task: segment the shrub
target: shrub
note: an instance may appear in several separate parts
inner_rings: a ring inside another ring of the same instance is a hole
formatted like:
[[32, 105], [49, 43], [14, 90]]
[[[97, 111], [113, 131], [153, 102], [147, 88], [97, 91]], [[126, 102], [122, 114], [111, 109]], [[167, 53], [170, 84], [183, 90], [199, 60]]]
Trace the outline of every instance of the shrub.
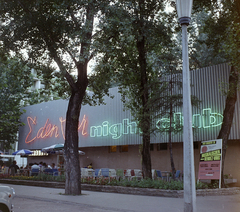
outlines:
[[27, 180], [44, 181], [65, 181], [65, 176], [54, 176], [45, 174], [41, 174], [37, 176], [22, 176], [14, 175], [16, 176], [11, 176], [7, 174], [8, 175], [4, 174], [6, 175], [0, 175], [0, 179], [12, 179], [23, 180]]
[[208, 188], [208, 184], [204, 183], [199, 181], [198, 183], [197, 181], [196, 188], [197, 189], [207, 189]]
[[[181, 181], [173, 181], [167, 182], [163, 180], [159, 180], [145, 179], [140, 180], [136, 178], [134, 178], [130, 181], [127, 179], [121, 179], [120, 181], [115, 178], [111, 178], [101, 177], [99, 178], [89, 177], [87, 178], [81, 178], [81, 183], [86, 184], [104, 185], [119, 186], [129, 187], [150, 188], [160, 189], [171, 190], [183, 190], [183, 182]], [[48, 181], [52, 181], [63, 182], [65, 181], [65, 177], [64, 175], [58, 176], [54, 176], [45, 174], [41, 174], [37, 176], [11, 176], [7, 174], [0, 174], [0, 178], [3, 179], [12, 179], [27, 180]], [[211, 184], [207, 184], [202, 182], [198, 182], [196, 185], [196, 189], [218, 188], [218, 183], [219, 182], [215, 181]]]

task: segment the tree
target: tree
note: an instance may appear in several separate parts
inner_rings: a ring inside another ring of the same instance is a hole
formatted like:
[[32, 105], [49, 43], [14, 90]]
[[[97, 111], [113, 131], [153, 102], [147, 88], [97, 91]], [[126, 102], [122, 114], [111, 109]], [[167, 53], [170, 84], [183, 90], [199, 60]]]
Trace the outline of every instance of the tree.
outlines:
[[170, 157], [170, 161], [172, 173], [173, 180], [175, 179], [175, 175], [176, 171], [173, 158], [172, 138], [172, 134], [175, 133], [181, 132], [182, 130], [181, 120], [174, 119], [173, 114], [173, 110], [178, 107], [182, 106], [182, 94], [179, 93], [179, 91], [182, 86], [182, 82], [183, 81], [179, 80], [180, 75], [176, 73], [175, 74], [171, 73], [173, 72], [171, 65], [170, 64], [169, 71], [170, 69], [170, 74], [167, 78], [167, 86], [166, 93], [164, 93], [164, 98], [166, 99], [165, 104], [160, 106], [160, 110], [163, 112], [162, 114], [164, 118], [162, 118], [163, 122], [165, 122], [163, 126], [159, 126], [158, 130], [160, 133], [164, 133], [164, 132], [168, 134], [169, 151]]
[[107, 12], [104, 20], [100, 24], [101, 29], [105, 32], [105, 36], [98, 39], [99, 51], [100, 52], [95, 69], [94, 77], [96, 82], [98, 81], [97, 85], [102, 83], [105, 78], [106, 87], [111, 86], [113, 82], [118, 85], [125, 107], [130, 110], [133, 116], [138, 123], [139, 132], [142, 136], [142, 146], [141, 150], [142, 158], [142, 170], [144, 178], [152, 178], [151, 168], [150, 145], [151, 133], [157, 130], [153, 127], [154, 118], [161, 116], [160, 107], [166, 103], [166, 98], [160, 94], [165, 92], [168, 83], [160, 80], [167, 70], [164, 62], [168, 59], [164, 55], [169, 55], [174, 45], [171, 39], [172, 33], [170, 28], [173, 17], [164, 13], [165, 2], [143, 0], [133, 1], [124, 1], [122, 0], [115, 3]]
[[12, 52], [16, 55], [20, 55], [26, 60], [47, 79], [48, 78], [58, 77], [58, 83], [64, 84], [64, 89], [67, 81], [69, 88], [66, 90], [61, 90], [62, 94], [70, 90], [70, 97], [66, 117], [64, 156], [65, 160], [65, 175], [66, 179], [65, 186], [65, 193], [70, 194], [77, 195], [81, 193], [81, 182], [80, 167], [78, 153], [78, 125], [81, 106], [84, 100], [85, 92], [88, 85], [87, 67], [88, 63], [96, 53], [93, 44], [93, 36], [94, 18], [98, 15], [104, 14], [108, 1], [84, 0], [55, 0], [51, 1], [45, 0], [12, 0], [14, 1], [0, 0], [0, 19], [2, 23], [0, 29], [0, 37], [4, 50], [8, 52]]
[[222, 156], [222, 170], [221, 177], [222, 187], [226, 187], [225, 186], [223, 175], [224, 171], [224, 163], [226, 154], [228, 138], [230, 133], [230, 129], [231, 129], [237, 96], [237, 92], [239, 79], [240, 67], [240, 56], [239, 52], [240, 36], [240, 32], [239, 28], [240, 22], [240, 2], [236, 0], [229, 0], [220, 2], [215, 0], [210, 1], [195, 1], [194, 11], [204, 10], [208, 13], [201, 31], [205, 33], [206, 37], [204, 44], [212, 49], [212, 53], [211, 58], [215, 58], [220, 56], [223, 60], [221, 61], [227, 61], [231, 64], [231, 68], [229, 78], [229, 82], [228, 89], [226, 92], [226, 96], [225, 108], [223, 114], [223, 123], [220, 130], [219, 134], [217, 138], [222, 139], [223, 143]]
[[22, 62], [16, 58], [12, 58], [5, 56], [2, 51], [0, 54], [0, 100], [1, 98], [0, 105], [0, 143], [1, 149], [11, 149], [11, 145], [17, 140], [17, 134], [19, 126], [22, 126], [22, 124], [19, 120], [22, 113], [20, 109], [23, 105], [23, 100], [29, 97], [29, 88], [32, 84], [31, 72], [29, 68]]

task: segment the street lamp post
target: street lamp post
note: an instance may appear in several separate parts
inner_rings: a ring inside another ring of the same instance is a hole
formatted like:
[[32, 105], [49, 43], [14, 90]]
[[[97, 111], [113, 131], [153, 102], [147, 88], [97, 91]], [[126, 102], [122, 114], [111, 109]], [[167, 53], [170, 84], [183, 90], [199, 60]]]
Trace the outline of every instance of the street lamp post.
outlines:
[[192, 113], [191, 102], [190, 79], [189, 66], [188, 47], [187, 26], [189, 25], [191, 18], [191, 13], [193, 0], [176, 0], [177, 11], [178, 15], [179, 21], [182, 27], [182, 45], [183, 73], [183, 115], [184, 119], [183, 134], [183, 142], [184, 164], [184, 212], [196, 212], [196, 197], [195, 178], [194, 161], [193, 146], [192, 123]]

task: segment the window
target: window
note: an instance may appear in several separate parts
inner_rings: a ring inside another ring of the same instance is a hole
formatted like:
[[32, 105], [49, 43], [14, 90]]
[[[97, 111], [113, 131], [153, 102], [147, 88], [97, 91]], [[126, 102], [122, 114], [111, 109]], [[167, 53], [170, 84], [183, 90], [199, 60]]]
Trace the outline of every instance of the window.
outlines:
[[123, 145], [121, 146], [120, 147], [120, 152], [128, 152], [128, 145]]
[[168, 148], [168, 144], [166, 143], [159, 143], [161, 144], [157, 144], [157, 151], [167, 150]]
[[150, 144], [150, 151], [154, 151], [154, 144]]
[[112, 153], [117, 151], [117, 146], [109, 146], [109, 153]]

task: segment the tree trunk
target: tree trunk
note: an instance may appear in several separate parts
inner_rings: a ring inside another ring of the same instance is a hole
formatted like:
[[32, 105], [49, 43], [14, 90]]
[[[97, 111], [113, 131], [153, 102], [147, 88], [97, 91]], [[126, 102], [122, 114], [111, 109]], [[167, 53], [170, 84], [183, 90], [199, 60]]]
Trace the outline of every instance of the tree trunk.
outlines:
[[171, 136], [172, 132], [171, 128], [172, 124], [172, 112], [170, 112], [170, 122], [169, 137], [169, 145], [170, 161], [171, 167], [172, 177], [174, 181], [175, 179], [175, 174], [176, 172], [173, 158], [172, 143]]
[[238, 77], [239, 73], [237, 72], [233, 66], [232, 66], [230, 71], [229, 80], [229, 87], [226, 100], [225, 107], [223, 114], [223, 121], [218, 137], [216, 138], [221, 139], [222, 139], [222, 161], [221, 180], [221, 186], [224, 187], [225, 187], [224, 178], [224, 165], [226, 153], [228, 139], [230, 132], [232, 124], [234, 113], [235, 108], [235, 104], [237, 100], [237, 93]]
[[143, 141], [142, 158], [142, 167], [143, 177], [144, 179], [148, 178], [152, 179], [151, 167], [151, 163], [150, 148], [150, 135], [143, 135]]
[[[176, 173], [173, 157], [172, 147], [171, 134], [171, 129], [169, 132], [169, 146], [170, 160], [171, 167], [172, 177], [174, 181], [175, 179], [175, 173]], [[171, 127], [171, 120], [170, 122], [170, 129]]]
[[67, 113], [66, 118], [66, 127], [65, 131], [66, 131], [64, 150], [65, 166], [65, 194], [77, 195], [81, 195], [81, 181], [80, 164], [78, 150], [78, 141], [79, 143], [78, 131], [79, 119], [81, 108], [82, 103], [88, 83], [87, 74], [87, 61], [83, 64], [79, 64], [77, 68], [78, 68], [78, 79], [76, 83], [71, 85], [72, 93], [69, 101]]
[[172, 117], [173, 113], [172, 102], [172, 74], [171, 72], [170, 88], [170, 119], [169, 134], [169, 146], [170, 160], [172, 175], [173, 180], [175, 180], [175, 172], [176, 172], [173, 158], [172, 145], [171, 134], [172, 136]]
[[[137, 37], [137, 47], [139, 56], [138, 59], [140, 67], [141, 77], [141, 96], [143, 112], [142, 111], [142, 116], [140, 119], [140, 127], [143, 133], [143, 140], [142, 159], [142, 166], [143, 178], [148, 178], [152, 179], [151, 165], [150, 144], [150, 131], [151, 123], [150, 110], [148, 104], [149, 96], [148, 83], [147, 70], [146, 51], [145, 46], [144, 25], [143, 18], [141, 15], [139, 22], [138, 21], [139, 26], [138, 30], [139, 34]], [[143, 10], [144, 2], [145, 1], [140, 1], [140, 10]], [[139, 14], [142, 15], [142, 13]]]
[[[79, 120], [82, 102], [88, 85], [87, 70], [87, 66], [89, 61], [90, 55], [90, 48], [92, 36], [93, 29], [94, 15], [94, 6], [91, 1], [90, 1], [86, 8], [86, 27], [83, 31], [83, 38], [81, 44], [80, 53], [81, 57], [85, 58], [84, 62], [79, 62], [75, 61], [75, 65], [77, 66], [78, 73], [77, 82], [73, 84], [73, 81], [69, 74], [66, 74], [65, 76], [71, 87], [72, 94], [70, 98], [67, 112], [66, 121], [66, 133], [64, 149], [65, 167], [65, 178], [66, 176], [65, 185], [65, 194], [77, 195], [81, 195], [81, 179], [80, 164], [78, 150], [78, 144], [79, 140], [78, 135], [78, 130]], [[76, 25], [78, 24], [76, 21]]]
[[66, 137], [64, 149], [65, 167], [65, 194], [78, 195], [82, 194], [81, 193], [81, 184], [80, 165], [78, 151], [78, 126], [81, 103], [79, 101], [79, 96], [77, 93], [73, 93], [69, 101], [66, 119], [66, 134], [65, 139]]

